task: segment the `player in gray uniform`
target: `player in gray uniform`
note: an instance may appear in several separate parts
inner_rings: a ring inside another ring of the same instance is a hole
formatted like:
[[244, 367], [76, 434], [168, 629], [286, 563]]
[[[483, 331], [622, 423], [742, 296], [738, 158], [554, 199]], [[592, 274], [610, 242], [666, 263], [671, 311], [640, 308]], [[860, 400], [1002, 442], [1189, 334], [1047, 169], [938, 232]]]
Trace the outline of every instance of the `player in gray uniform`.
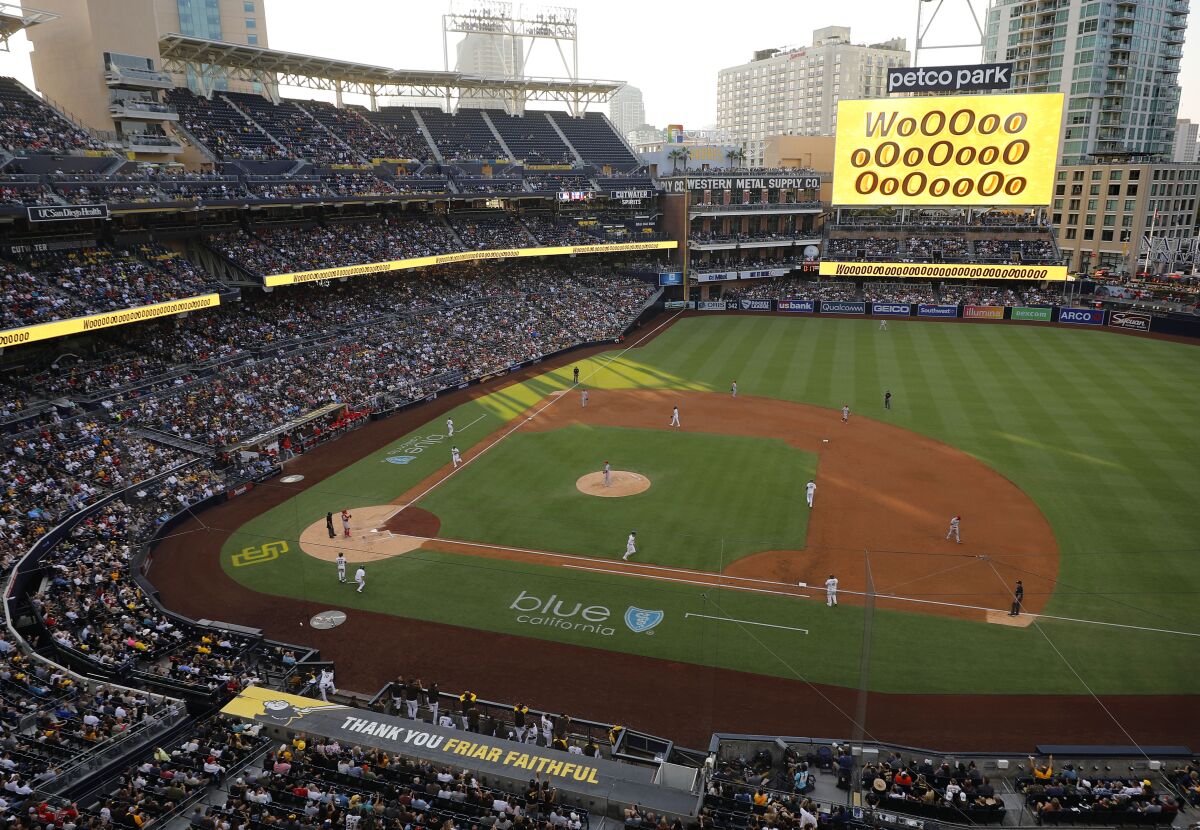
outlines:
[[632, 531], [627, 538], [627, 544], [626, 551], [622, 559], [625, 560], [636, 553], [636, 531]]
[[611, 468], [610, 463], [606, 460], [603, 467], [603, 472], [604, 486], [607, 487], [611, 486]]

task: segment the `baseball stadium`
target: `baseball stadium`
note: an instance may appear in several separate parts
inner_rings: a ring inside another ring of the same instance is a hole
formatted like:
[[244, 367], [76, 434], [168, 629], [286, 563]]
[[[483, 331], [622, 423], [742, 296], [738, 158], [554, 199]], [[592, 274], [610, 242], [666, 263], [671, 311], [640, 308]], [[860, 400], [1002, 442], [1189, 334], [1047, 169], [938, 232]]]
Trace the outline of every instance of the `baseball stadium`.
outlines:
[[[296, 14], [282, 1], [123, 0], [39, 0], [40, 8], [0, 3], [0, 41], [28, 42], [32, 80], [0, 76], [0, 536], [6, 603], [0, 658], [4, 829], [345, 830], [924, 830], [971, 825], [1195, 826], [1200, 805], [1200, 384], [1200, 276], [1196, 276], [1200, 161], [1172, 159], [1150, 129], [1107, 140], [1124, 92], [1102, 91], [1095, 152], [1073, 159], [1086, 99], [1039, 74], [1037, 45], [1063, 23], [1105, 33], [1113, 68], [1135, 61], [1142, 37], [1183, 48], [1187, 0], [991, 0], [986, 23], [1009, 26], [1013, 54], [962, 67], [916, 66], [902, 40], [860, 47], [839, 26], [816, 31], [813, 48], [883, 53], [863, 93], [839, 98], [830, 132], [768, 137], [764, 159], [751, 143], [705, 143], [673, 125], [653, 147], [635, 142], [616, 116], [627, 82], [584, 78], [566, 56], [556, 77], [463, 68], [473, 49], [578, 49], [577, 9], [451, 2], [442, 41], [461, 40], [455, 70], [405, 69], [267, 47], [265, 15]], [[802, 48], [756, 53], [754, 64], [826, 71]], [[1178, 56], [1148, 71], [1158, 99], [1179, 103]], [[742, 88], [719, 81], [719, 106], [734, 106]], [[1098, 231], [1074, 232], [1085, 199]]]

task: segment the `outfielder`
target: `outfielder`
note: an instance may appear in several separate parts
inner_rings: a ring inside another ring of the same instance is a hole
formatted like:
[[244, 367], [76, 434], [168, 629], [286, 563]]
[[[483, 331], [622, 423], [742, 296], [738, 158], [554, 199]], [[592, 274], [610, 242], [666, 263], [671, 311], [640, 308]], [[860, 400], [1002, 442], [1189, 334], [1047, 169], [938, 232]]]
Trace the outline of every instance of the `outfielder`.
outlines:
[[731, 384], [731, 396], [736, 399], [738, 389], [736, 380], [733, 380]]
[[343, 529], [343, 533], [344, 537], [348, 538], [351, 536], [350, 527], [350, 520], [353, 516], [348, 512], [348, 508], [341, 511], [341, 521]]
[[447, 433], [448, 437], [452, 437], [454, 434], [454, 423], [452, 419], [448, 418], [446, 422], [447, 429]]
[[603, 478], [605, 487], [611, 487], [611, 468], [610, 463], [606, 460], [603, 467]]
[[951, 518], [949, 528], [945, 538], [949, 540], [952, 535], [957, 543], [961, 543], [960, 532], [960, 526], [961, 516], [956, 515]]
[[816, 487], [815, 482], [811, 480], [809, 480], [806, 485], [806, 499], [808, 507], [812, 509]]
[[587, 389], [583, 389], [581, 393], [581, 407], [586, 408], [588, 404], [589, 400], [589, 392]]
[[670, 425], [677, 428], [681, 426], [680, 421], [679, 412], [679, 408], [677, 404], [673, 409]]
[[842, 411], [841, 409], [842, 415], [841, 419], [843, 423], [848, 423], [850, 415], [850, 409], [848, 404], [843, 404]]
[[884, 331], [888, 330], [888, 325], [886, 320], [881, 320], [879, 326], [879, 331]]
[[346, 560], [343, 552], [339, 551], [336, 558], [337, 571], [339, 583], [346, 583]]
[[360, 565], [356, 571], [355, 576], [355, 581], [357, 584], [357, 592], [362, 593], [365, 587], [366, 573], [365, 568]]
[[837, 606], [837, 597], [838, 579], [831, 573], [825, 582], [827, 605], [829, 607]]
[[451, 451], [452, 457], [452, 463], [454, 468], [457, 468], [462, 462], [461, 455], [458, 447], [454, 446]]
[[636, 531], [632, 531], [628, 536], [627, 541], [626, 551], [622, 559], [625, 560], [636, 553]]

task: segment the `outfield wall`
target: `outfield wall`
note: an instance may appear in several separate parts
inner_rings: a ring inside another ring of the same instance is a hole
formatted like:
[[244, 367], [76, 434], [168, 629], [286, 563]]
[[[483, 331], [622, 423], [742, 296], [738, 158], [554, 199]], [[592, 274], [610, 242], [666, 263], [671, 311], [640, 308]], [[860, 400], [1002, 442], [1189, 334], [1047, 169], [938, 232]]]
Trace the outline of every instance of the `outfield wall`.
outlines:
[[756, 299], [689, 301], [669, 301], [664, 304], [665, 309], [707, 312], [770, 312], [784, 314], [877, 318], [881, 320], [901, 318], [946, 319], [1040, 323], [1200, 339], [1200, 317], [1169, 316], [1117, 307], [1023, 306], [990, 306], [965, 304], [877, 303], [862, 301], [832, 301], [798, 297], [783, 299]]

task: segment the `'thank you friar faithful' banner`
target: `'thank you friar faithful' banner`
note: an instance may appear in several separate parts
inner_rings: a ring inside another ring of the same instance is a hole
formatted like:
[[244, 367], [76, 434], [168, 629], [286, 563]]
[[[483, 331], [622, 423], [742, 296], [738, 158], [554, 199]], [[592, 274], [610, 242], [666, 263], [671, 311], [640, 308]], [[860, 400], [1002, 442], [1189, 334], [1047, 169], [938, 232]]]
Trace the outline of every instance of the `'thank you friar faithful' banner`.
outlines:
[[1063, 108], [1062, 93], [853, 100], [839, 101], [832, 200], [835, 205], [1041, 206], [1051, 202], [1055, 163]]

